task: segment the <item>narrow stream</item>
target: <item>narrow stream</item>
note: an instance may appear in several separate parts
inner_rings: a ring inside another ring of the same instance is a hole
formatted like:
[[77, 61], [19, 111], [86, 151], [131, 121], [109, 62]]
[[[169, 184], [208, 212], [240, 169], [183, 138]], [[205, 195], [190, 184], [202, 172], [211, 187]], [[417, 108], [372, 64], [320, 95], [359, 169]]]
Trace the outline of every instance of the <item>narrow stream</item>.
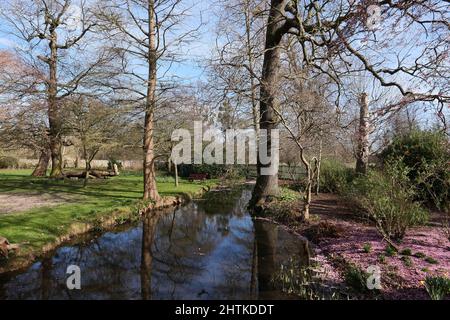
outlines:
[[[245, 208], [251, 195], [249, 190], [238, 190], [210, 192], [206, 200], [194, 201], [183, 207], [163, 211], [154, 216], [145, 218], [140, 223], [119, 228], [99, 235], [80, 238], [73, 244], [58, 248], [52, 255], [37, 262], [22, 273], [0, 277], [0, 299], [255, 299], [259, 298], [270, 299], [286, 298], [285, 294], [274, 287], [273, 275], [293, 257], [302, 264], [308, 264], [308, 245], [278, 226], [258, 220], [254, 222]], [[66, 284], [66, 268], [70, 265], [78, 265], [81, 270], [81, 290], [68, 290]]]

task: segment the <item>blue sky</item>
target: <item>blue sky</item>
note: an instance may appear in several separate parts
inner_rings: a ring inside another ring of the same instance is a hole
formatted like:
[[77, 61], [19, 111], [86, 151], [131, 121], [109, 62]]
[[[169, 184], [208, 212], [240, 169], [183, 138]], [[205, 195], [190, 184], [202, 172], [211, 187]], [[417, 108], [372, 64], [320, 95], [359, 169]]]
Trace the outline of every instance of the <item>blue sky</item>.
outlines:
[[[174, 63], [168, 72], [165, 73], [167, 77], [176, 76], [183, 82], [196, 82], [199, 80], [205, 80], [204, 70], [202, 65], [211, 55], [215, 42], [215, 37], [214, 33], [215, 23], [213, 4], [209, 1], [183, 0], [183, 6], [190, 8], [188, 15], [184, 22], [184, 25], [180, 28], [187, 30], [193, 29], [198, 27], [200, 21], [204, 22], [198, 33], [197, 38], [193, 41], [182, 45], [181, 50], [182, 61], [178, 63]], [[12, 50], [18, 45], [20, 45], [14, 37], [8, 34], [10, 31], [0, 18], [0, 50]], [[164, 71], [164, 68], [160, 68]]]

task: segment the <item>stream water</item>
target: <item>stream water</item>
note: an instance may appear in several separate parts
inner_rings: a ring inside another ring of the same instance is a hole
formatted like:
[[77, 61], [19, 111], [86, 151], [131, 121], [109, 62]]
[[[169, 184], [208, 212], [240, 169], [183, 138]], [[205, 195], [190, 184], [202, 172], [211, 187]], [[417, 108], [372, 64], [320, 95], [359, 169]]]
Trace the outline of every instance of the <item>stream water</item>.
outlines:
[[[273, 278], [282, 264], [286, 264], [293, 258], [301, 264], [308, 264], [308, 245], [278, 226], [261, 220], [253, 220], [246, 209], [250, 194], [248, 189], [232, 190], [210, 192], [205, 200], [197, 200], [179, 208], [161, 211], [156, 215], [144, 217], [140, 223], [120, 227], [102, 234], [82, 237], [69, 245], [62, 246], [21, 273], [0, 276], [0, 299], [258, 299], [278, 299], [288, 297], [275, 287]], [[81, 271], [81, 290], [69, 290], [66, 285], [66, 270], [69, 265], [78, 265]]]

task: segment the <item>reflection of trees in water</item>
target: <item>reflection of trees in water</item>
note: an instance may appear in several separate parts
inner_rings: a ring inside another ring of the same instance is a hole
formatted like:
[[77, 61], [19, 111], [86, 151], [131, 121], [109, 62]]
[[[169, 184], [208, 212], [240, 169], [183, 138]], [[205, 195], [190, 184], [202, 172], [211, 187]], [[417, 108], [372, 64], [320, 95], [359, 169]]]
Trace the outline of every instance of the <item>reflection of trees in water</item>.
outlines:
[[207, 256], [213, 251], [216, 246], [220, 236], [217, 232], [217, 216], [207, 216], [203, 210], [199, 209], [196, 204], [192, 203], [177, 211], [174, 219], [170, 215], [162, 217], [158, 225], [158, 230], [157, 237], [154, 244], [154, 273], [155, 283], [157, 286], [153, 290], [165, 291], [160, 294], [168, 294], [173, 297], [176, 293], [179, 286], [186, 286], [195, 276], [200, 274], [205, 270], [206, 262], [203, 258]]
[[206, 214], [223, 215], [232, 215], [238, 217], [242, 217], [247, 214], [246, 207], [251, 196], [251, 191], [243, 187], [237, 187], [232, 189], [222, 190], [214, 190], [206, 194], [202, 200], [198, 202], [199, 207], [204, 210]]
[[[211, 214], [206, 212], [201, 205], [191, 203], [184, 207], [174, 210], [167, 210], [156, 215], [150, 215], [143, 218], [142, 226], [116, 232], [108, 232], [97, 238], [88, 238], [86, 242], [75, 246], [59, 248], [53, 257], [45, 259], [26, 272], [11, 279], [3, 287], [4, 292], [1, 296], [20, 299], [33, 298], [68, 298], [112, 299], [189, 298], [247, 298], [254, 297], [258, 287], [260, 292], [270, 292], [270, 280], [279, 263], [277, 259], [280, 251], [279, 241], [293, 242], [273, 229], [255, 223], [255, 238], [252, 221], [245, 210], [250, 193], [245, 191], [236, 198], [234, 204], [227, 214]], [[81, 267], [82, 291], [69, 291], [66, 287], [66, 269], [71, 263]], [[282, 251], [298, 251], [298, 240], [294, 245], [281, 244]]]
[[261, 298], [270, 298], [269, 292], [273, 291], [272, 277], [276, 269], [276, 256], [278, 229], [272, 225], [255, 219], [254, 223], [255, 229], [256, 246], [257, 262], [256, 260], [257, 268], [258, 290]]
[[261, 299], [272, 299], [285, 298], [285, 295], [281, 292], [273, 280], [274, 276], [279, 272], [282, 264], [285, 265], [290, 261], [296, 261], [298, 269], [308, 266], [310, 261], [310, 251], [308, 242], [297, 237], [284, 230], [282, 230], [276, 225], [255, 219], [254, 223], [255, 229], [255, 243], [252, 273], [252, 283], [256, 288], [255, 283], [257, 278], [258, 296]]
[[143, 218], [142, 235], [142, 243], [141, 250], [142, 254], [141, 259], [141, 267], [140, 271], [141, 283], [141, 296], [143, 300], [151, 299], [152, 295], [151, 286], [152, 269], [153, 255], [152, 248], [154, 241], [156, 228], [159, 217], [159, 214], [149, 214]]

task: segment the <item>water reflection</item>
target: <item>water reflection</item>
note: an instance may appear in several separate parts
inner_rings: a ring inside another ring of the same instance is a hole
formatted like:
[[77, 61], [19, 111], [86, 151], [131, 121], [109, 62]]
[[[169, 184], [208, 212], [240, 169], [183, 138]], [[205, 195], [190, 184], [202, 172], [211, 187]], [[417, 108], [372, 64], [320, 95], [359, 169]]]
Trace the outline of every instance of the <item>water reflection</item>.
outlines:
[[[53, 255], [35, 263], [23, 273], [0, 277], [0, 299], [231, 299], [280, 298], [285, 297], [273, 287], [272, 277], [281, 264], [293, 256], [306, 263], [308, 253], [304, 244], [295, 237], [275, 225], [261, 221], [253, 222], [245, 208], [251, 194], [249, 190], [228, 190], [209, 194], [207, 201], [197, 201], [175, 210], [162, 211], [145, 217], [138, 225], [117, 229], [99, 236], [82, 239], [76, 244], [59, 248]], [[65, 269], [72, 263], [81, 267], [82, 290], [67, 290]]]

